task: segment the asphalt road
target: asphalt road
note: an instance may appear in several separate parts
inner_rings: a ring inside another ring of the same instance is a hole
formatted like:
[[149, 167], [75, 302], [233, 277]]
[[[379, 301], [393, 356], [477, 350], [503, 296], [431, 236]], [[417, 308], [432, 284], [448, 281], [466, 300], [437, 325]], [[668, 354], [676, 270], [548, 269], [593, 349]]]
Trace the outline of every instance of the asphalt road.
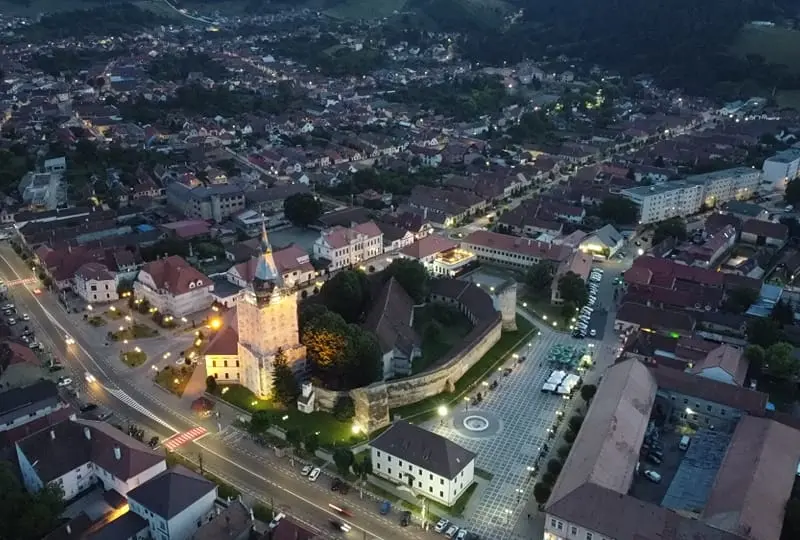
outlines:
[[[69, 367], [82, 398], [99, 404], [158, 435], [163, 440], [176, 433], [185, 431], [201, 424], [149, 393], [161, 391], [138, 389], [122, 372], [117, 373], [110, 362], [119, 362], [116, 358], [111, 359], [104, 343], [88, 333], [82, 323], [76, 324], [65, 312], [55, 296], [47, 292], [37, 296], [33, 291], [35, 284], [13, 284], [18, 280], [32, 277], [32, 269], [15, 254], [7, 243], [0, 246], [0, 278], [9, 284], [9, 293], [18, 310], [29, 314], [38, 339]], [[265, 450], [262, 455], [249, 455], [228, 446], [217, 437], [208, 436], [181, 448], [180, 452], [196, 461], [201, 453], [205, 470], [228, 482], [241, 491], [284, 511], [295, 520], [318, 529], [323, 535], [332, 538], [345, 536], [331, 531], [329, 520], [335, 516], [328, 508], [329, 503], [336, 501], [339, 506], [346, 506], [355, 514], [345, 520], [354, 527], [347, 537], [384, 539], [433, 538], [434, 534], [414, 526], [403, 529], [399, 527], [397, 515], [379, 516], [376, 503], [366, 499], [360, 501], [357, 490], [352, 490], [346, 500], [331, 493], [322, 476], [316, 484], [310, 482]], [[83, 379], [87, 370], [98, 380], [90, 384]], [[67, 333], [76, 341], [71, 346], [65, 342]]]

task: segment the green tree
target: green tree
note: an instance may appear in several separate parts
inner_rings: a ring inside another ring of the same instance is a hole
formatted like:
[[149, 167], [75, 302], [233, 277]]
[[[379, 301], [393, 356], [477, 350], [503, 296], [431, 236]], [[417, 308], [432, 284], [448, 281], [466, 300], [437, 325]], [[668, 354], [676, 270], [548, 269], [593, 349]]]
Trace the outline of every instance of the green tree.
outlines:
[[0, 464], [0, 522], [2, 526], [0, 533], [0, 538], [11, 540], [38, 540], [42, 538], [58, 526], [60, 514], [64, 511], [63, 493], [59, 487], [49, 484], [35, 494], [28, 493], [20, 482], [10, 462], [3, 460]]
[[581, 277], [573, 272], [569, 271], [560, 277], [558, 283], [558, 287], [559, 293], [564, 302], [568, 302], [574, 305], [580, 306], [585, 305], [588, 300], [588, 293], [585, 283]]
[[567, 444], [565, 444], [558, 448], [557, 453], [559, 459], [563, 461], [566, 460], [571, 450], [572, 446]]
[[563, 467], [562, 462], [557, 459], [550, 459], [547, 464], [547, 471], [555, 475], [559, 475], [561, 471]]
[[290, 444], [297, 449], [299, 449], [303, 442], [303, 438], [302, 433], [299, 428], [291, 427], [286, 432], [286, 441]]
[[545, 294], [549, 296], [550, 287], [554, 277], [554, 267], [549, 261], [542, 261], [531, 266], [526, 273], [525, 278], [525, 282], [533, 294], [540, 295]]
[[297, 382], [293, 373], [287, 362], [285, 352], [279, 348], [275, 356], [273, 363], [273, 391], [275, 400], [287, 407], [296, 403], [299, 394], [299, 390]]
[[774, 307], [770, 316], [781, 325], [788, 325], [794, 323], [794, 311], [791, 305], [784, 300], [780, 300]]
[[750, 370], [754, 373], [760, 373], [764, 364], [766, 356], [766, 352], [764, 348], [758, 345], [749, 345], [744, 352], [744, 357], [749, 363]]
[[252, 414], [249, 426], [249, 431], [254, 434], [261, 434], [267, 431], [271, 425], [271, 415], [266, 411], [257, 411]]
[[217, 387], [217, 382], [216, 378], [210, 375], [206, 378], [206, 391], [211, 394], [215, 394]]
[[323, 302], [327, 308], [340, 315], [349, 323], [360, 322], [369, 300], [369, 283], [367, 275], [363, 272], [356, 270], [345, 270], [338, 273], [326, 282], [321, 289], [320, 294]]
[[339, 314], [323, 309], [305, 323], [301, 329], [301, 343], [307, 347], [307, 357], [311, 364], [312, 371], [319, 374], [332, 370], [342, 364], [347, 346], [348, 330], [347, 324]]
[[617, 196], [611, 196], [603, 199], [598, 209], [598, 215], [605, 220], [618, 225], [626, 225], [636, 223], [638, 219], [638, 208], [635, 203], [623, 197]]
[[534, 486], [534, 497], [538, 504], [545, 504], [549, 498], [552, 490], [552, 488], [548, 485], [543, 482], [537, 482]]
[[751, 344], [758, 345], [765, 348], [782, 340], [783, 336], [778, 323], [772, 319], [762, 318], [756, 318], [748, 323], [747, 328], [747, 334], [748, 340]]
[[597, 389], [595, 385], [588, 384], [581, 387], [580, 392], [582, 399], [587, 403], [592, 400], [596, 393]]
[[675, 238], [676, 241], [681, 241], [686, 240], [687, 236], [686, 222], [682, 218], [676, 217], [659, 223], [656, 227], [653, 233], [652, 242], [653, 245], [660, 243], [668, 238]]
[[796, 178], [788, 182], [784, 196], [785, 202], [792, 205], [797, 205], [800, 201], [800, 178]]
[[319, 447], [319, 436], [315, 433], [309, 433], [305, 438], [304, 443], [304, 448], [309, 454], [314, 454]]
[[423, 302], [427, 296], [428, 292], [428, 273], [420, 262], [415, 260], [403, 258], [397, 258], [385, 270], [387, 275], [395, 278], [398, 282], [414, 301], [418, 304]]
[[732, 313], [739, 314], [743, 313], [758, 299], [759, 291], [754, 289], [740, 287], [730, 290], [727, 294], [722, 306], [724, 310]]
[[776, 378], [790, 380], [796, 376], [800, 367], [800, 363], [792, 355], [793, 349], [792, 345], [788, 343], [783, 342], [773, 344], [766, 350], [765, 359], [764, 370], [769, 374]]
[[284, 202], [284, 214], [287, 220], [293, 224], [300, 227], [307, 227], [316, 222], [322, 214], [322, 203], [311, 193], [299, 193], [287, 197]]
[[346, 475], [350, 473], [350, 470], [355, 460], [352, 451], [346, 448], [337, 448], [333, 455], [334, 462], [338, 470], [341, 475]]
[[363, 329], [356, 325], [350, 325], [348, 345], [345, 356], [345, 363], [343, 367], [343, 382], [342, 387], [349, 388], [364, 386], [370, 384], [379, 378], [381, 373], [381, 360], [382, 352], [376, 335]]
[[364, 481], [368, 475], [372, 474], [372, 463], [369, 455], [360, 461], [356, 461], [353, 465], [354, 472]]
[[570, 418], [568, 423], [569, 429], [577, 434], [582, 426], [585, 417], [579, 415], [575, 415]]
[[342, 422], [346, 422], [355, 416], [355, 408], [353, 400], [348, 396], [343, 396], [338, 398], [334, 406], [333, 414], [336, 419]]

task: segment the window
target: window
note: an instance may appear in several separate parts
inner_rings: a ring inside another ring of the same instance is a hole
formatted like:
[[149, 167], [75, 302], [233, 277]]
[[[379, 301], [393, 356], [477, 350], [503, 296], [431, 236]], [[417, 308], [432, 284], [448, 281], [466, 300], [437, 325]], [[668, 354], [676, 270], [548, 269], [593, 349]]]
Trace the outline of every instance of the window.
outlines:
[[390, 476], [392, 473], [392, 469], [390, 468], [388, 468], [387, 472]]
[[392, 459], [391, 456], [387, 456], [387, 462], [391, 463]]
[[688, 399], [685, 398], [683, 401], [684, 404], [688, 404]]
[[228, 367], [228, 362], [229, 361], [225, 360], [223, 362], [223, 367]]
[[409, 464], [408, 468], [409, 472], [413, 472], [413, 469], [411, 464]]
[[591, 532], [587, 532], [586, 535], [586, 540], [593, 540], [593, 534]]
[[557, 527], [556, 526], [556, 520], [551, 518], [550, 526], [553, 528]]
[[212, 367], [217, 367], [217, 363], [214, 359], [214, 361], [212, 361]]
[[379, 471], [381, 468], [381, 467], [380, 463], [376, 463], [376, 467]]
[[559, 521], [558, 520], [556, 526], [558, 530], [562, 530], [563, 528], [563, 522]]
[[433, 475], [431, 474], [429, 474], [429, 478], [432, 482], [433, 478]]
[[376, 453], [377, 457], [381, 457], [381, 453], [380, 451], [376, 451]]
[[442, 491], [440, 491], [440, 498], [443, 498], [444, 496]]
[[422, 486], [422, 485], [421, 481], [418, 481], [418, 487], [421, 488]]
[[576, 526], [572, 526], [571, 529], [571, 535], [577, 535], [577, 528]]
[[429, 492], [432, 493], [433, 493], [433, 488], [431, 487], [429, 487]]
[[444, 485], [444, 480], [442, 479], [440, 479], [440, 485]]
[[707, 411], [710, 412], [711, 412], [712, 408], [711, 405], [708, 405], [707, 407]]
[[230, 374], [226, 372], [224, 375], [225, 379], [230, 379], [229, 375]]

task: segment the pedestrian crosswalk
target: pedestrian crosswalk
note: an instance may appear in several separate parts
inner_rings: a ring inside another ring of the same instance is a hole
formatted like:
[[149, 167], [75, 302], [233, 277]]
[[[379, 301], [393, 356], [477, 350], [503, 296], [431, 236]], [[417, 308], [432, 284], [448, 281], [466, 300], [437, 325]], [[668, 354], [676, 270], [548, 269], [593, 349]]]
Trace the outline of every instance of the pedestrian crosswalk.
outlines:
[[177, 434], [163, 442], [163, 445], [167, 450], [172, 451], [183, 445], [201, 438], [209, 432], [203, 427], [195, 427], [185, 432]]
[[219, 439], [227, 444], [234, 445], [246, 437], [247, 434], [243, 431], [232, 426], [226, 426], [222, 431], [218, 433]]
[[7, 286], [22, 285], [26, 285], [36, 283], [38, 283], [38, 279], [32, 277], [30, 278], [18, 279], [16, 280], [8, 281], [5, 283]]
[[178, 430], [139, 403], [124, 391], [118, 388], [105, 388], [109, 393], [133, 409], [157, 422], [168, 429], [174, 432], [178, 432]]

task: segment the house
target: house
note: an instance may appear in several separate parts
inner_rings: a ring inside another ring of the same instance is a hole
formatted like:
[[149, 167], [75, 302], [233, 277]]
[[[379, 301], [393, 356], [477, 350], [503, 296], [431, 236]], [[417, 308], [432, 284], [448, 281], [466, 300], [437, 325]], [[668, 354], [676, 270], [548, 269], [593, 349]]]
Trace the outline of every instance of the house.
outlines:
[[764, 161], [762, 167], [763, 182], [767, 188], [774, 190], [782, 191], [786, 189], [788, 182], [800, 176], [800, 148], [793, 147], [781, 152], [780, 152]]
[[476, 255], [458, 246], [458, 244], [444, 237], [436, 235], [431, 235], [422, 238], [401, 250], [399, 256], [419, 261], [432, 275], [439, 277], [454, 277], [475, 266], [477, 259]]
[[163, 450], [156, 451], [107, 423], [76, 419], [68, 419], [16, 442], [15, 449], [24, 485], [29, 492], [37, 492], [46, 484], [58, 485], [63, 491], [65, 500], [70, 500], [95, 484], [101, 484], [104, 490], [114, 490], [123, 496], [167, 469]]
[[614, 327], [617, 332], [623, 333], [641, 329], [667, 335], [690, 336], [695, 328], [696, 321], [689, 313], [658, 308], [630, 302], [624, 302], [617, 313]]
[[[294, 243], [287, 247], [273, 253], [276, 268], [280, 273], [286, 286], [290, 288], [311, 283], [318, 274], [311, 263], [308, 253]], [[246, 261], [232, 266], [226, 273], [226, 279], [231, 283], [239, 287], [245, 287], [252, 282], [260, 256], [258, 255], [259, 248], [256, 248], [254, 254]]]
[[413, 327], [414, 313], [414, 302], [393, 276], [384, 284], [366, 317], [363, 327], [371, 332], [377, 337], [382, 353], [383, 379], [411, 375], [413, 360], [422, 354], [421, 346], [422, 342], [421, 338]]
[[722, 344], [710, 351], [703, 359], [692, 365], [687, 371], [692, 374], [722, 382], [729, 384], [734, 384], [740, 386], [744, 384], [749, 364], [743, 353], [742, 349], [726, 344]]
[[251, 510], [244, 505], [240, 500], [234, 500], [224, 510], [218, 511], [216, 516], [210, 521], [204, 524], [192, 534], [191, 540], [218, 540], [223, 538], [231, 540], [249, 540], [254, 529], [254, 517]]
[[167, 186], [166, 190], [168, 204], [179, 210], [189, 219], [212, 220], [217, 223], [221, 223], [231, 216], [245, 209], [246, 205], [246, 199], [243, 191], [239, 186], [226, 184], [206, 186], [190, 187], [181, 183], [175, 182]]
[[604, 226], [585, 237], [579, 244], [578, 249], [595, 256], [608, 259], [612, 257], [623, 247], [625, 240], [621, 233], [610, 224]]
[[152, 538], [162, 540], [191, 540], [195, 532], [214, 517], [214, 506], [217, 495], [217, 485], [181, 465], [177, 465], [163, 472], [127, 493], [128, 503], [131, 511], [145, 520]]
[[452, 506], [474, 481], [474, 471], [476, 454], [454, 443], [446, 438], [404, 421], [397, 421], [369, 444], [373, 466], [373, 474], [394, 483], [408, 486], [416, 494], [422, 495], [447, 506]]
[[571, 272], [576, 275], [585, 282], [587, 281], [591, 270], [592, 262], [592, 256], [580, 251], [575, 251], [570, 255], [568, 259], [561, 263], [558, 268], [551, 284], [551, 303], [555, 305], [561, 305], [564, 301], [561, 297], [559, 285], [559, 281], [562, 277]]
[[765, 221], [769, 221], [769, 211], [760, 205], [743, 201], [730, 201], [724, 205], [722, 210], [727, 214], [731, 215], [741, 220], [756, 219]]
[[0, 393], [0, 446], [11, 444], [40, 430], [67, 419], [73, 412], [72, 408], [60, 398], [56, 384], [48, 380], [41, 380], [28, 386], [13, 388]]
[[373, 220], [350, 227], [337, 226], [322, 232], [320, 236], [315, 242], [313, 247], [314, 257], [328, 262], [327, 269], [331, 271], [359, 264], [383, 253], [383, 233]]
[[140, 299], [145, 299], [154, 307], [163, 313], [181, 317], [207, 309], [213, 304], [213, 283], [209, 278], [193, 267], [180, 256], [171, 256], [164, 259], [160, 259], [146, 264], [139, 273], [134, 283], [134, 295]]
[[236, 383], [241, 380], [240, 375], [240, 362], [238, 356], [238, 344], [239, 340], [236, 321], [226, 320], [221, 328], [210, 341], [202, 354], [206, 368], [207, 376], [212, 376], [220, 383]]
[[88, 262], [78, 268], [73, 279], [73, 291], [85, 301], [89, 304], [98, 303], [114, 302], [119, 299], [117, 291], [117, 284], [116, 277], [108, 269], [105, 265], [95, 262]]
[[744, 222], [742, 226], [741, 238], [741, 242], [760, 246], [763, 245], [773, 246], [779, 249], [783, 247], [788, 239], [789, 231], [787, 226], [781, 223], [777, 223], [755, 219], [751, 219]]
[[384, 253], [389, 253], [397, 251], [411, 244], [415, 241], [415, 237], [413, 233], [406, 229], [396, 226], [385, 221], [378, 221], [376, 224], [383, 234], [384, 244]]

